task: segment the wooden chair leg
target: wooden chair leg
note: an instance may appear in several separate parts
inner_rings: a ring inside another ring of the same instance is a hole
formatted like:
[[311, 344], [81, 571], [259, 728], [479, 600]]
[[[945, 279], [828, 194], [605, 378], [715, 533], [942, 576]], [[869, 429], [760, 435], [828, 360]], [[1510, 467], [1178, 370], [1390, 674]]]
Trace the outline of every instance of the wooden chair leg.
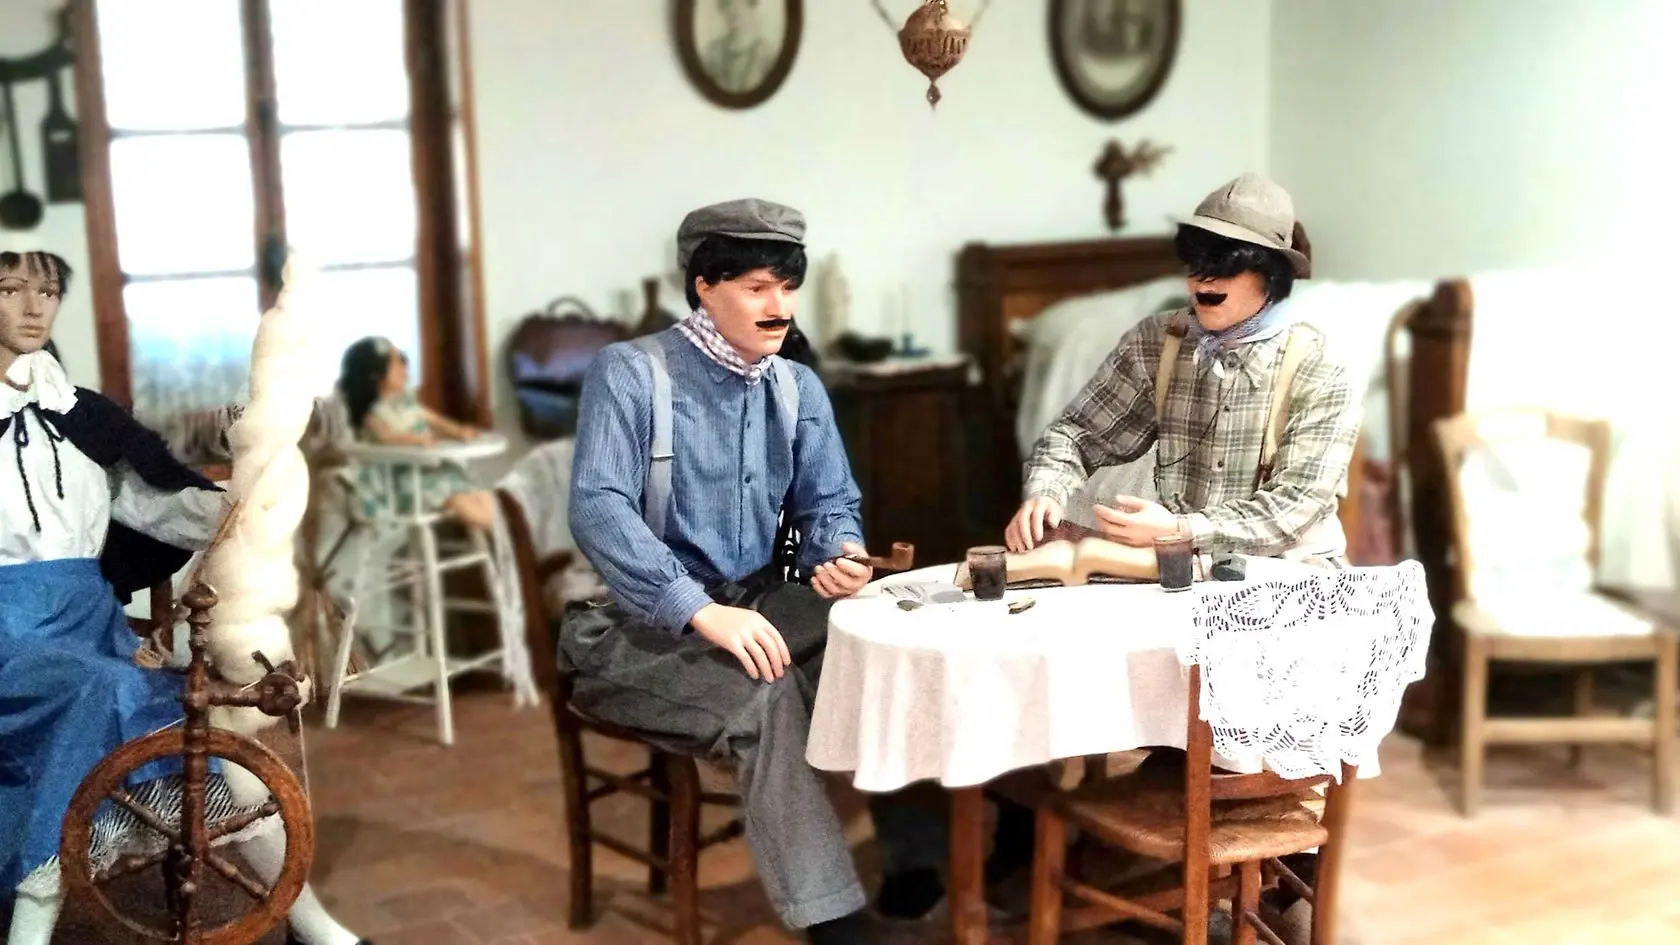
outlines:
[[669, 877], [674, 918], [676, 945], [700, 945], [702, 934], [698, 898], [699, 823], [701, 803], [701, 790], [697, 765], [692, 758], [672, 755], [666, 757], [664, 765], [671, 791], [668, 855], [670, 868]]
[[[1594, 701], [1594, 684], [1593, 667], [1585, 666], [1576, 670], [1573, 689], [1573, 715], [1578, 718], [1588, 717], [1593, 713]], [[1584, 755], [1584, 745], [1577, 743], [1569, 746], [1569, 764], [1572, 769], [1580, 769]]]
[[1067, 824], [1062, 818], [1047, 808], [1041, 807], [1036, 814], [1035, 842], [1032, 871], [1029, 923], [1027, 945], [1054, 945], [1059, 938], [1063, 897], [1061, 885], [1064, 874], [1067, 848]]
[[1673, 634], [1666, 634], [1659, 652], [1655, 676], [1654, 710], [1653, 775], [1654, 808], [1659, 815], [1671, 815], [1674, 805], [1674, 783], [1677, 743], [1677, 710], [1680, 704], [1680, 645]]
[[1319, 848], [1312, 890], [1312, 909], [1310, 945], [1337, 945], [1336, 931], [1339, 905], [1339, 891], [1347, 832], [1357, 788], [1353, 770], [1344, 763], [1341, 783], [1329, 786], [1326, 792], [1326, 804], [1323, 822], [1329, 834], [1328, 841]]
[[[668, 861], [670, 854], [670, 842], [672, 825], [671, 814], [671, 802], [667, 800], [652, 800], [651, 805], [649, 827], [649, 852], [655, 858]], [[650, 787], [664, 797], [669, 798], [671, 794], [671, 780], [669, 769], [673, 759], [667, 753], [650, 748]], [[664, 868], [650, 863], [648, 869], [647, 888], [650, 895], [659, 896], [664, 894], [668, 887], [668, 875]]]
[[1248, 916], [1258, 914], [1259, 897], [1261, 884], [1261, 862], [1257, 861], [1244, 861], [1239, 867], [1237, 891], [1231, 907], [1232, 935], [1232, 945], [1255, 945], [1257, 937], [1256, 927], [1249, 921]]
[[563, 727], [559, 720], [560, 714], [566, 711], [565, 706], [555, 705], [554, 709], [558, 731], [565, 812], [569, 849], [570, 893], [568, 927], [574, 931], [589, 928], [593, 921], [592, 898], [592, 854], [591, 825], [581, 739], [577, 732]]
[[1487, 682], [1489, 663], [1485, 642], [1476, 636], [1466, 634], [1465, 641], [1460, 736], [1461, 770], [1461, 811], [1465, 817], [1474, 817], [1478, 809], [1482, 787], [1485, 746], [1483, 725], [1487, 712]]

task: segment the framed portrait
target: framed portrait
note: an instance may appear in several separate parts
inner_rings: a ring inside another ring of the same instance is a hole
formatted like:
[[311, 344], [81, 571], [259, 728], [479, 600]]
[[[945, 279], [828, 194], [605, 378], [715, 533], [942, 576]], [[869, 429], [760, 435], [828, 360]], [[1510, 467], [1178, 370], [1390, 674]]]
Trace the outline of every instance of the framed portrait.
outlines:
[[1048, 28], [1053, 61], [1062, 86], [1083, 111], [1101, 120], [1116, 121], [1140, 111], [1159, 93], [1172, 68], [1180, 38], [1181, 0], [1050, 0]]
[[704, 97], [720, 107], [738, 109], [754, 107], [771, 97], [785, 81], [797, 54], [802, 32], [802, 0], [675, 0], [675, 42], [686, 75]]

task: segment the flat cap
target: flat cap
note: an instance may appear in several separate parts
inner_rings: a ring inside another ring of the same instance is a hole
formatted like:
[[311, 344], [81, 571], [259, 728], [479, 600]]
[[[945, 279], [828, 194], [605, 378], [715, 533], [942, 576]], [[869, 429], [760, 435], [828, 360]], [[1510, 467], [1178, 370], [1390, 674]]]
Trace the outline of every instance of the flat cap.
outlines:
[[706, 237], [716, 235], [802, 244], [806, 227], [804, 217], [795, 209], [772, 202], [755, 198], [746, 198], [709, 205], [690, 212], [679, 226], [677, 236], [677, 262], [679, 267], [685, 269], [694, 250]]

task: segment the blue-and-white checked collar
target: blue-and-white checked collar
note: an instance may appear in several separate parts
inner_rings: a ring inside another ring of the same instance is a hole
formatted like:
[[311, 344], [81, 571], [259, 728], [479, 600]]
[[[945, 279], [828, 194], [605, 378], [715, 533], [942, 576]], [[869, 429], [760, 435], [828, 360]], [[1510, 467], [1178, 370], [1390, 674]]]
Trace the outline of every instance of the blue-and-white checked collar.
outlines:
[[711, 317], [703, 307], [696, 307], [689, 316], [678, 324], [678, 329], [708, 357], [732, 372], [743, 376], [749, 386], [757, 383], [763, 376], [768, 359], [764, 357], [749, 365], [720, 333]]

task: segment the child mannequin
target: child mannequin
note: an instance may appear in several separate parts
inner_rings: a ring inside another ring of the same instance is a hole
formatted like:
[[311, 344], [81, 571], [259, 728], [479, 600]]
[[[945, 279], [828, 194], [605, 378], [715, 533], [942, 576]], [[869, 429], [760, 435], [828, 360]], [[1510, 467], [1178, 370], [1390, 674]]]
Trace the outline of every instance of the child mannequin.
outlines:
[[[344, 355], [338, 387], [348, 412], [350, 425], [357, 438], [366, 442], [396, 446], [432, 446], [440, 439], [471, 441], [480, 431], [444, 417], [420, 404], [409, 387], [407, 359], [387, 338], [367, 337], [350, 346]], [[421, 470], [419, 491], [426, 510], [443, 509], [474, 529], [490, 530], [494, 514], [494, 501], [490, 491], [477, 488], [464, 471], [451, 465]], [[384, 495], [385, 486], [365, 471], [359, 481], [369, 514], [394, 500], [400, 512], [411, 512], [415, 489], [408, 476], [400, 474], [390, 486], [396, 496]]]

